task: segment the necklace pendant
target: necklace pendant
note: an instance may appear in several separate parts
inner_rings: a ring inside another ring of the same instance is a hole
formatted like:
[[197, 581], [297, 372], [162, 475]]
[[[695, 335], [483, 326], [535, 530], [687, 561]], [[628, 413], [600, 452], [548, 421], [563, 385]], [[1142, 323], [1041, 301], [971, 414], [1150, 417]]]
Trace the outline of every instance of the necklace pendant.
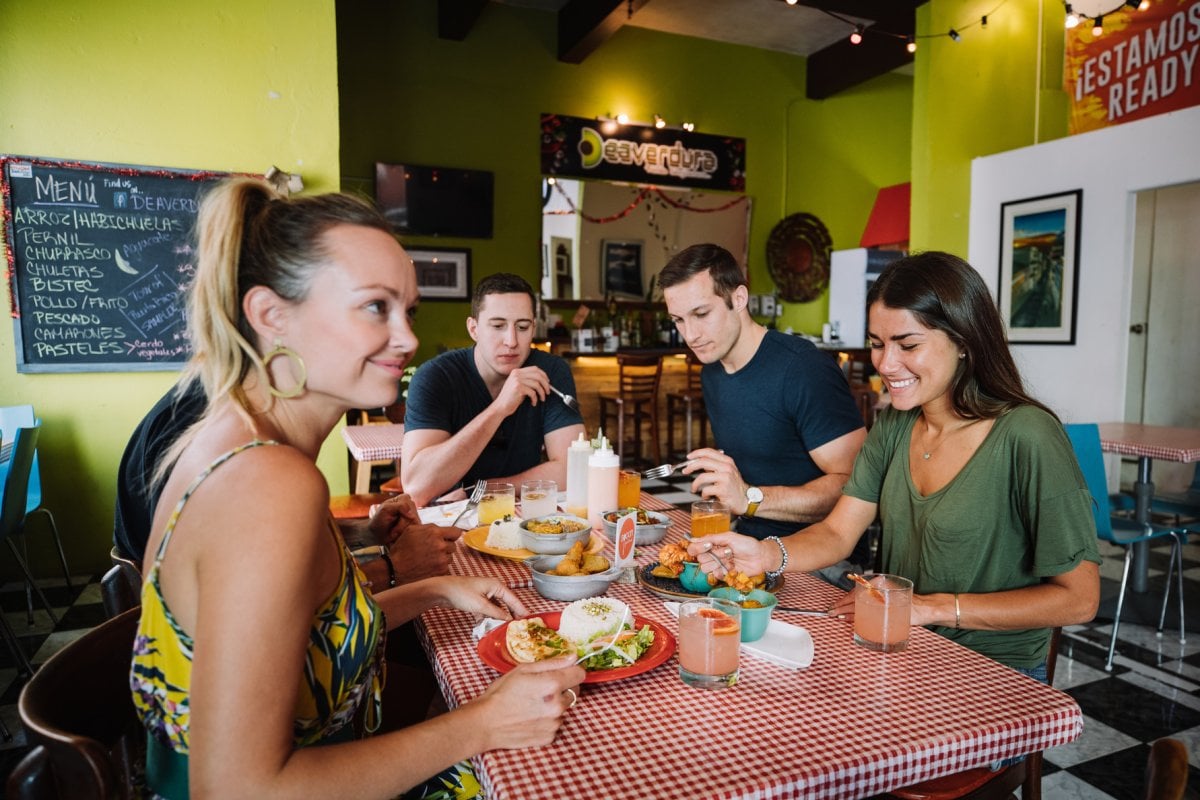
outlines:
[[923, 454], [923, 458], [924, 460], [928, 460], [931, 456], [931, 452], [924, 452]]

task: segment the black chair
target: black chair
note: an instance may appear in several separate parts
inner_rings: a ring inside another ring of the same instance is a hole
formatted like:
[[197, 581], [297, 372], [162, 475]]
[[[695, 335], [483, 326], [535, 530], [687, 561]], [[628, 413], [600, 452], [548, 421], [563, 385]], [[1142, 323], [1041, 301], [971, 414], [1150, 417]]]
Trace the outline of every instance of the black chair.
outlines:
[[684, 451], [679, 451], [681, 455], [692, 450], [693, 421], [699, 420], [699, 447], [707, 446], [707, 432], [708, 418], [706, 412], [700, 375], [702, 364], [689, 350], [686, 362], [686, 384], [684, 390], [665, 393], [665, 401], [667, 436], [667, 459], [675, 460], [677, 452], [673, 442], [677, 416], [682, 418], [684, 426]]
[[141, 562], [124, 557], [114, 545], [109, 554], [113, 565], [101, 578], [101, 595], [106, 617], [112, 618], [123, 612], [140, 605], [141, 585], [142, 581]]
[[143, 772], [146, 733], [136, 713], [129, 686], [129, 671], [140, 610], [134, 608], [98, 625], [51, 657], [27, 682], [19, 697], [18, 710], [32, 749], [9, 774], [6, 796], [12, 800], [129, 798], [137, 796]]
[[[617, 417], [617, 435], [613, 438], [609, 429], [608, 435], [624, 466], [631, 462], [625, 461], [625, 447], [627, 437], [633, 449], [631, 461], [641, 461], [642, 424], [649, 422], [649, 433], [653, 450], [653, 464], [661, 463], [659, 436], [658, 398], [662, 369], [661, 357], [654, 355], [618, 354], [618, 392], [599, 392], [599, 424], [601, 428], [608, 429], [607, 421], [611, 406]], [[627, 429], [627, 417], [631, 417], [632, 427]]]

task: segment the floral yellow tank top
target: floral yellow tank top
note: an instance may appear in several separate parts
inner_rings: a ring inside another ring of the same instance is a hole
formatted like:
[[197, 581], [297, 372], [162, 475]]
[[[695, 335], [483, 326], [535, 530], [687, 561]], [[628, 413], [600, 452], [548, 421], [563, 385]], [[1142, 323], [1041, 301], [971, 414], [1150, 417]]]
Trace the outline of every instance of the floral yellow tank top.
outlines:
[[[337, 540], [341, 563], [341, 580], [329, 599], [317, 610], [312, 625], [294, 718], [293, 735], [297, 747], [334, 739], [340, 740], [354, 731], [350, 724], [365, 702], [367, 732], [378, 728], [383, 680], [383, 648], [386, 628], [383, 613], [365, 587], [363, 577], [330, 518], [330, 533]], [[189, 750], [189, 705], [193, 640], [176, 622], [163, 597], [159, 580], [160, 565], [183, 507], [201, 482], [222, 464], [245, 449], [277, 442], [254, 440], [221, 456], [195, 478], [174, 508], [142, 592], [142, 610], [134, 648], [130, 680], [134, 703], [153, 742], [185, 757]]]

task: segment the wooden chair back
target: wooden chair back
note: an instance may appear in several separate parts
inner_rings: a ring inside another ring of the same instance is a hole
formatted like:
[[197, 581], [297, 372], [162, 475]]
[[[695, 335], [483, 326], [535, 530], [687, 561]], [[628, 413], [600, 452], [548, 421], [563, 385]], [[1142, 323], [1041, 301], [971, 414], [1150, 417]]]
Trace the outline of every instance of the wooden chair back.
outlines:
[[125, 798], [134, 796], [144, 758], [146, 733], [134, 709], [129, 685], [130, 661], [140, 610], [132, 608], [88, 631], [54, 655], [32, 676], [21, 692], [18, 708], [32, 750], [18, 763], [7, 780], [7, 796], [12, 800], [40, 800], [44, 798]]
[[141, 562], [126, 558], [114, 546], [110, 551], [110, 558], [113, 565], [101, 578], [101, 595], [106, 617], [112, 618], [123, 612], [140, 605], [141, 585], [142, 581]]
[[659, 356], [649, 355], [618, 354], [619, 392], [622, 399], [626, 401], [652, 399], [657, 397], [662, 371], [662, 362]]
[[1183, 800], [1188, 787], [1189, 769], [1187, 748], [1182, 741], [1171, 738], [1162, 738], [1152, 744], [1146, 770], [1145, 800]]

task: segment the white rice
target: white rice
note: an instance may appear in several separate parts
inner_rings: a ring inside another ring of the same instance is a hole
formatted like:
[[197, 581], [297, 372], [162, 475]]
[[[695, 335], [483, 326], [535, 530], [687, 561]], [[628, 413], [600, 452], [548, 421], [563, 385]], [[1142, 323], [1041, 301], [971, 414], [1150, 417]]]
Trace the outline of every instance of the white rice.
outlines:
[[518, 524], [515, 518], [507, 517], [496, 520], [490, 524], [485, 546], [498, 549], [512, 550], [521, 548], [522, 544]]
[[605, 597], [579, 599], [571, 603], [563, 609], [558, 630], [560, 634], [578, 646], [586, 644], [599, 636], [615, 632], [623, 617], [626, 624], [632, 624], [633, 616], [627, 605], [616, 599]]

